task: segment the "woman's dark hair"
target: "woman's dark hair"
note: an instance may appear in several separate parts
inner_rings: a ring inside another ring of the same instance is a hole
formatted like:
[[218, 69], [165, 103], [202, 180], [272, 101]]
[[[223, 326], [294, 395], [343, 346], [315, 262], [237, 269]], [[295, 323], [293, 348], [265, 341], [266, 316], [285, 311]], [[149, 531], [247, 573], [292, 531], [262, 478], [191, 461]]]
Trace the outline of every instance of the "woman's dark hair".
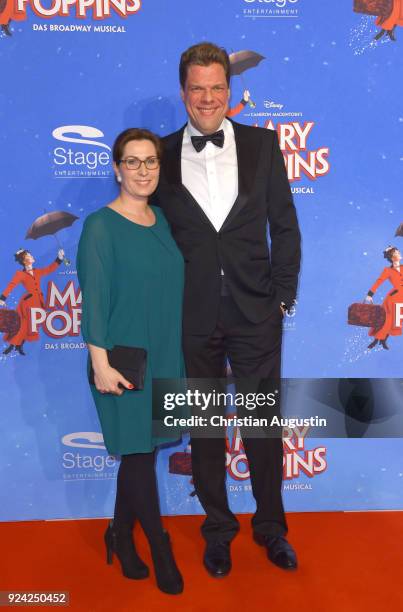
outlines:
[[399, 250], [397, 247], [393, 246], [389, 246], [384, 250], [383, 254], [385, 259], [386, 259], [392, 263], [392, 259], [395, 252]]
[[231, 65], [228, 54], [225, 49], [219, 47], [212, 43], [207, 42], [201, 43], [192, 46], [182, 53], [179, 68], [179, 77], [181, 86], [184, 90], [186, 82], [188, 69], [189, 65], [209, 66], [214, 63], [217, 63], [223, 66], [225, 73], [227, 83], [229, 88], [230, 82]]
[[155, 146], [158, 158], [161, 158], [163, 148], [161, 140], [157, 135], [147, 129], [137, 128], [128, 128], [118, 135], [114, 143], [112, 152], [113, 154], [113, 160], [117, 165], [121, 161], [126, 144], [132, 141], [139, 140], [150, 140]]
[[24, 267], [25, 267], [24, 261], [27, 254], [29, 254], [29, 251], [25, 249], [20, 249], [14, 254], [14, 258], [16, 262], [17, 262]]

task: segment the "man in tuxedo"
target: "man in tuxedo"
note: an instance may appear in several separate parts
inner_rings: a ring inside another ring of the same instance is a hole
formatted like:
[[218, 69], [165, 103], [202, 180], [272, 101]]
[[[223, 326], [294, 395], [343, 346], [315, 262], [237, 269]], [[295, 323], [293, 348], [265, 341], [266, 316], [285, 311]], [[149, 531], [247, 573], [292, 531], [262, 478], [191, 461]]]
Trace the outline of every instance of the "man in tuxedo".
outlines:
[[[201, 43], [190, 48], [181, 55], [180, 70], [181, 96], [188, 114], [188, 123], [178, 131], [165, 137], [158, 200], [170, 223], [174, 237], [184, 256], [186, 268], [183, 323], [183, 346], [188, 378], [218, 379], [225, 377], [227, 357], [235, 378], [280, 379], [282, 323], [284, 313], [294, 304], [300, 260], [300, 234], [285, 167], [276, 132], [235, 123], [227, 118], [230, 90], [230, 64], [228, 54], [212, 43]], [[231, 568], [230, 543], [239, 529], [238, 520], [229, 508], [226, 491], [225, 438], [202, 438], [195, 435], [192, 439], [192, 467], [195, 490], [207, 516], [201, 529], [206, 542], [204, 565], [211, 575], [218, 577], [227, 575]], [[270, 560], [284, 569], [297, 568], [296, 554], [286, 539], [287, 527], [281, 496], [283, 460], [282, 438], [250, 437], [241, 434], [249, 465], [252, 488], [257, 507], [252, 523], [256, 542], [265, 546]], [[267, 237], [267, 227], [270, 233], [270, 250]]]

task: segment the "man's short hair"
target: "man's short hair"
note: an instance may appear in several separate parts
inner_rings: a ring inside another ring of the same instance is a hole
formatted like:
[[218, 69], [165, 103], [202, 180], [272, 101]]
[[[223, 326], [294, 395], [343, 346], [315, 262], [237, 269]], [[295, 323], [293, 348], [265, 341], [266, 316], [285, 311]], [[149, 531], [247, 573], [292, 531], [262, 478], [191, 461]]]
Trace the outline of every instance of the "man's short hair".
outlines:
[[214, 63], [217, 63], [223, 66], [225, 73], [227, 83], [229, 88], [230, 82], [230, 73], [231, 67], [228, 54], [225, 49], [219, 47], [213, 43], [203, 42], [192, 46], [182, 53], [179, 68], [179, 76], [181, 87], [184, 88], [186, 83], [188, 69], [190, 65], [209, 66]]

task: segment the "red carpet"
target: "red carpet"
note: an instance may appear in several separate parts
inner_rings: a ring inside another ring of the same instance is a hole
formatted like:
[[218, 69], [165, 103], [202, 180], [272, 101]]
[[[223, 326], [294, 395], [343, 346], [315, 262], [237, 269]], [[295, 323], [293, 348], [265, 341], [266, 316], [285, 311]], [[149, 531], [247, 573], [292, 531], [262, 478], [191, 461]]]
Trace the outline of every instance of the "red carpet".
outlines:
[[[211, 578], [202, 567], [203, 542], [199, 533], [200, 517], [168, 517], [163, 520], [173, 540], [176, 559], [186, 581], [183, 595], [173, 596], [162, 594], [155, 585], [154, 576], [142, 581], [133, 581], [123, 578], [116, 557], [113, 566], [106, 566], [103, 544], [103, 535], [107, 520], [93, 520], [45, 522], [0, 523], [1, 552], [0, 571], [0, 590], [49, 591], [70, 591], [70, 606], [63, 609], [75, 611], [153, 612], [161, 609], [165, 612], [242, 611], [268, 610], [274, 612], [351, 612], [391, 610], [403, 610], [402, 576], [403, 572], [403, 512], [378, 512], [374, 513], [322, 513], [288, 514], [289, 539], [299, 555], [299, 569], [294, 572], [286, 572], [273, 566], [267, 559], [264, 550], [252, 541], [249, 516], [240, 515], [241, 531], [232, 545], [233, 569], [230, 576], [219, 580]], [[147, 563], [151, 563], [149, 551], [142, 532], [136, 528], [136, 543], [141, 555]]]

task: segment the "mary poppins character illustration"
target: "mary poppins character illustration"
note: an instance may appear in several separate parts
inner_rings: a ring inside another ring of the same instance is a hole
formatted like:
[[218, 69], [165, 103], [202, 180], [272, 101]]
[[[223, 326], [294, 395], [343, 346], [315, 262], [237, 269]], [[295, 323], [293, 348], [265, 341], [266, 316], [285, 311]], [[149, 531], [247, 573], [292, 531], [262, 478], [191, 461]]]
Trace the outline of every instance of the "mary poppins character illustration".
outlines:
[[392, 41], [396, 41], [395, 32], [396, 26], [403, 26], [403, 0], [393, 0], [391, 11], [379, 16], [376, 21], [376, 25], [380, 26], [381, 30], [375, 35], [375, 40], [378, 40], [386, 34], [387, 34]]
[[15, 0], [0, 0], [0, 25], [1, 29], [7, 36], [11, 36], [11, 32], [9, 27], [11, 20], [16, 20], [20, 21], [26, 19], [26, 14], [18, 12]]
[[7, 333], [2, 337], [10, 344], [3, 352], [3, 354], [8, 354], [14, 349], [21, 355], [25, 355], [23, 345], [25, 341], [35, 341], [39, 339], [39, 333], [32, 330], [31, 319], [31, 309], [36, 307], [45, 308], [44, 297], [40, 285], [41, 278], [54, 272], [64, 260], [64, 250], [59, 248], [56, 260], [49, 265], [43, 268], [34, 268], [35, 259], [29, 251], [24, 249], [20, 249], [14, 255], [15, 261], [22, 265], [22, 270], [17, 271], [8, 285], [0, 296], [0, 306], [5, 306], [6, 300], [15, 287], [21, 284], [26, 290], [20, 299], [17, 307], [17, 311], [20, 321], [20, 326], [16, 333]]
[[363, 14], [376, 16], [377, 18], [375, 24], [381, 28], [374, 38], [377, 40], [381, 39], [386, 34], [392, 41], [396, 41], [395, 32], [396, 25], [403, 26], [403, 0], [354, 0], [354, 11]]
[[253, 101], [249, 90], [246, 86], [243, 75], [244, 72], [259, 65], [260, 62], [265, 59], [265, 57], [256, 52], [249, 50], [242, 50], [240, 51], [234, 52], [229, 55], [231, 76], [239, 75], [242, 81], [244, 91], [243, 92], [243, 96], [240, 102], [234, 107], [230, 109], [227, 114], [228, 117], [233, 117], [242, 112], [248, 104], [252, 109], [256, 107], [256, 105]]
[[369, 336], [374, 336], [374, 339], [367, 348], [373, 349], [379, 342], [385, 350], [389, 348], [386, 342], [389, 335], [395, 336], [402, 334], [402, 326], [397, 319], [397, 305], [401, 304], [403, 308], [403, 265], [401, 265], [402, 256], [398, 248], [394, 246], [388, 246], [384, 252], [384, 257], [390, 262], [390, 266], [385, 268], [379, 277], [369, 291], [366, 297], [366, 301], [372, 303], [374, 294], [380, 285], [387, 280], [392, 284], [392, 289], [388, 292], [382, 304], [386, 314], [384, 325], [379, 329], [371, 328], [369, 332]]

